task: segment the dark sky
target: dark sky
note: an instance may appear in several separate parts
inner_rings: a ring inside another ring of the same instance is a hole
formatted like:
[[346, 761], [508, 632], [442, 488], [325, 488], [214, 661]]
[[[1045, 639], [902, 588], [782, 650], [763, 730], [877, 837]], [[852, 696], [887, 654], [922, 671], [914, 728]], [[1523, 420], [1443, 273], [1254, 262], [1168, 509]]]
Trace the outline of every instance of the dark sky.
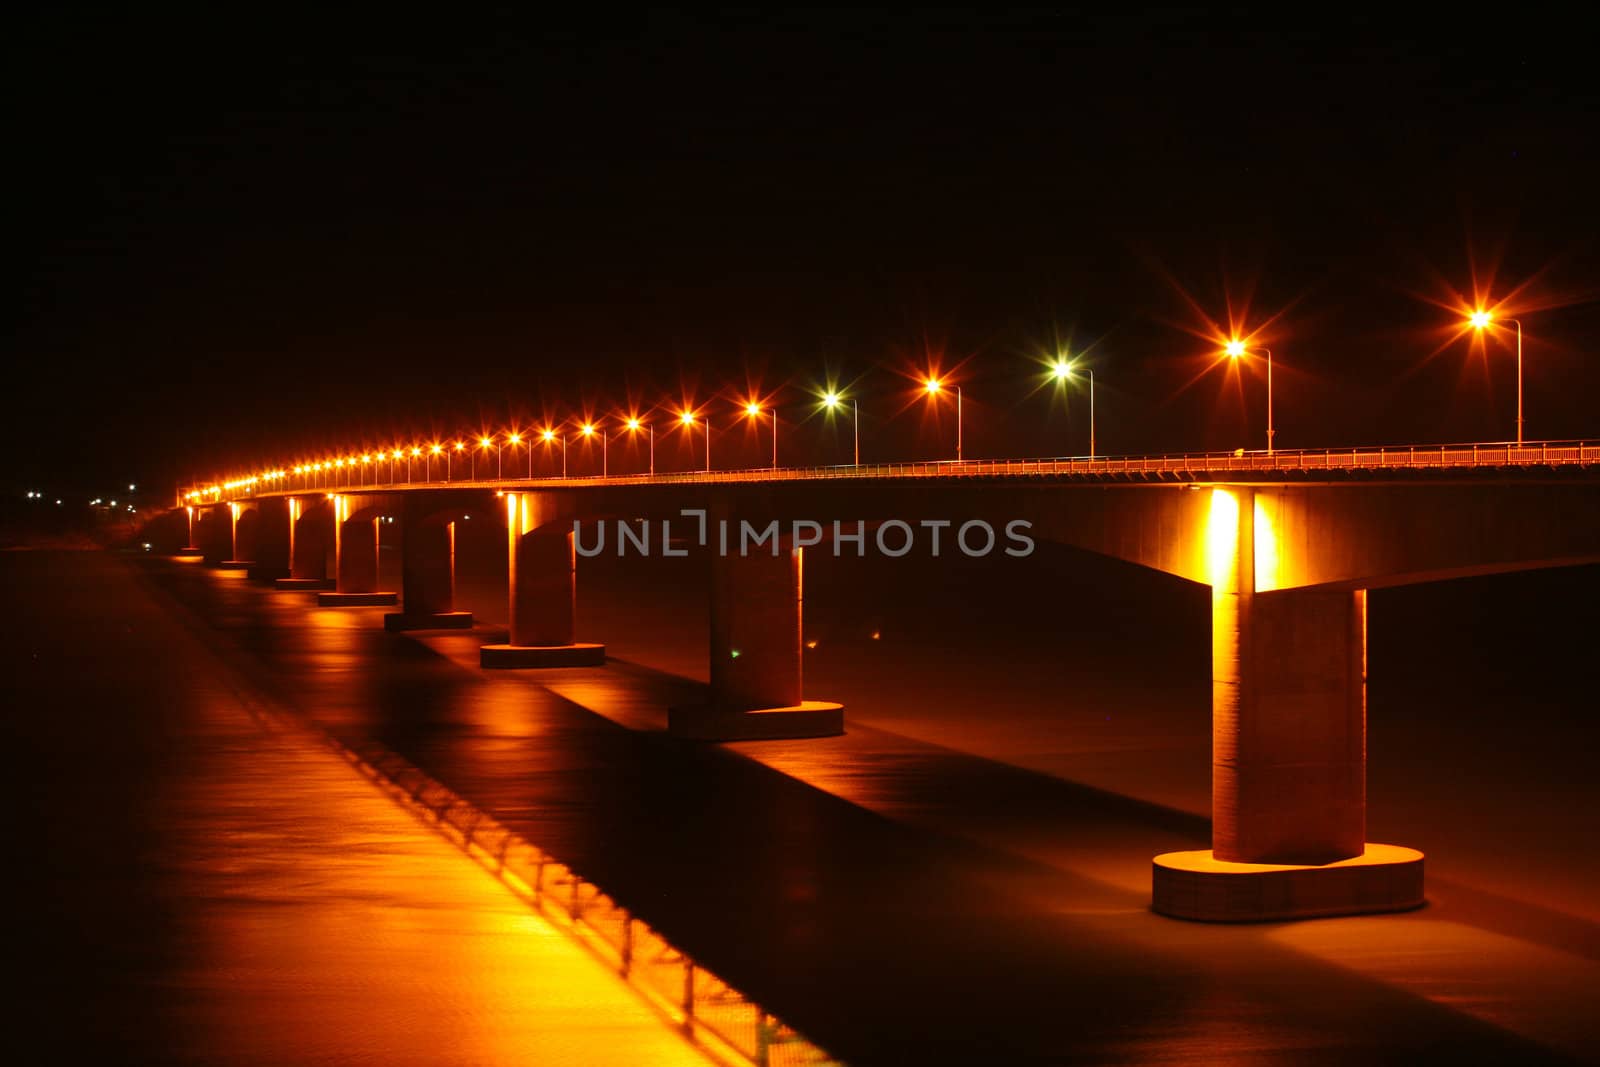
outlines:
[[1600, 436], [1595, 360], [1600, 104], [1580, 28], [1443, 25], [1336, 14], [1298, 25], [1272, 18], [1187, 14], [1095, 19], [1068, 11], [901, 16], [831, 13], [693, 19], [625, 13], [582, 25], [439, 7], [420, 21], [393, 8], [330, 16], [271, 6], [239, 13], [61, 10], [11, 26], [11, 247], [24, 275], [9, 348], [8, 468], [31, 484], [168, 483], [295, 454], [693, 397], [780, 390], [789, 462], [839, 462], [838, 442], [804, 416], [809, 388], [830, 374], [858, 385], [868, 460], [949, 452], [902, 376], [933, 362], [961, 369], [969, 456], [1083, 453], [1087, 435], [1081, 393], [1063, 413], [1031, 361], [1062, 341], [1092, 350], [1103, 453], [1261, 446], [1264, 382], [1206, 370], [1213, 346], [1188, 332], [1243, 310], [1275, 353], [1279, 447], [1506, 438], [1514, 431], [1514, 358], [1500, 337], [1484, 352], [1451, 337], [1455, 314], [1429, 303], [1489, 282], [1525, 318], [1529, 437]]

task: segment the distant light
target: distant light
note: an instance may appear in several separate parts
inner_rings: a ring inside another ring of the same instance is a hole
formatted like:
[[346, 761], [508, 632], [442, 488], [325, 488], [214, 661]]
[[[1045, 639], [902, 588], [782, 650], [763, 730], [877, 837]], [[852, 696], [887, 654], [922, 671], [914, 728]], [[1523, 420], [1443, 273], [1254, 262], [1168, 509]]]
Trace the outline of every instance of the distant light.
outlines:
[[762, 412], [761, 406], [757, 403], [752, 402], [746, 405], [745, 412], [748, 416], [755, 417], [759, 416]]
[[581, 433], [586, 436], [592, 436], [596, 431], [596, 427], [591, 423], [585, 423], [581, 428]]
[[62, 501], [61, 499], [57, 499], [54, 503], [58, 506], [62, 505]]
[[430, 449], [430, 454], [437, 455], [442, 452], [442, 447], [438, 444], [433, 444]]
[[414, 446], [411, 453], [412, 457], [417, 457], [422, 454], [420, 448]]
[[542, 433], [542, 437], [545, 442], [550, 442], [554, 440], [556, 435], [554, 431], [550, 429], [545, 429]]
[[875, 641], [880, 640], [881, 636], [881, 632], [876, 630], [871, 633], [871, 639]]
[[818, 646], [818, 641], [815, 639], [810, 639], [805, 642], [805, 648], [815, 650]]
[[924, 386], [926, 392], [931, 395], [939, 393], [942, 388], [942, 382], [938, 379], [934, 378], [930, 378], [925, 381]]
[[686, 426], [691, 425], [695, 422], [695, 417], [693, 413], [687, 410], [680, 413], [680, 423]]
[[514, 445], [520, 444], [521, 440], [521, 434], [513, 432], [508, 437], [509, 442]]
[[130, 483], [128, 488], [130, 492], [137, 490], [135, 484]]
[[397, 460], [403, 458], [403, 453], [400, 449], [396, 449], [392, 455], [392, 459]]
[[631, 431], [636, 431], [640, 429], [642, 425], [641, 421], [637, 418], [629, 418], [626, 422], [627, 429]]
[[109, 507], [117, 507], [117, 501], [112, 499], [109, 503]]
[[1236, 359], [1245, 354], [1246, 348], [1245, 343], [1239, 339], [1229, 340], [1225, 346], [1224, 351], [1227, 356], [1231, 358]]
[[840, 405], [841, 399], [837, 393], [832, 392], [828, 392], [823, 395], [822, 401], [824, 405], [829, 408], [835, 408]]
[[1066, 359], [1057, 359], [1052, 366], [1052, 375], [1059, 381], [1065, 381], [1071, 374], [1071, 365]]
[[1491, 311], [1480, 309], [1471, 314], [1469, 318], [1470, 325], [1475, 329], [1482, 330], [1490, 326], [1493, 316]]
[[736, 659], [740, 657], [741, 653], [740, 649], [730, 649], [730, 658]]
[[482, 437], [479, 442], [481, 447], [486, 448], [490, 447], [492, 444], [492, 440], [488, 437]]
[[454, 445], [454, 450], [458, 452], [462, 451], [465, 447], [463, 443], [457, 440]]

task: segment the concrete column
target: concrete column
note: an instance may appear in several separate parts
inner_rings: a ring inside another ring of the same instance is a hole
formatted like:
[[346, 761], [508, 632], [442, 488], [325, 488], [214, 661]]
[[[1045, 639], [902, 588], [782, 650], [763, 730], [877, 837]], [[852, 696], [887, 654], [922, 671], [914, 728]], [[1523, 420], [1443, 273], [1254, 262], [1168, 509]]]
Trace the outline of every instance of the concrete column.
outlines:
[[844, 732], [841, 704], [803, 700], [803, 548], [785, 546], [774, 557], [769, 550], [748, 555], [714, 554], [710, 566], [710, 689], [705, 706], [669, 710], [669, 730], [677, 736], [700, 740], [744, 740], [823, 737]]
[[1205, 546], [1213, 593], [1213, 849], [1156, 856], [1153, 865], [1153, 908], [1166, 915], [1216, 921], [1249, 921], [1406, 909], [1422, 903], [1422, 854], [1414, 849], [1365, 841], [1365, 782], [1366, 590], [1305, 588], [1257, 592], [1257, 538], [1274, 561], [1300, 546], [1278, 543], [1270, 526], [1257, 524], [1255, 489], [1214, 489]]
[[571, 521], [543, 513], [539, 498], [533, 493], [506, 493], [505, 498], [508, 546], [508, 644], [482, 646], [479, 663], [485, 668], [517, 668], [602, 665], [605, 658], [604, 644], [577, 641], [576, 554]]
[[394, 605], [398, 598], [396, 592], [379, 592], [379, 517], [353, 518], [357, 501], [349, 496], [337, 496], [334, 501], [335, 511], [334, 518], [336, 591], [319, 593], [318, 602], [324, 606]]
[[392, 631], [426, 629], [469, 629], [473, 622], [471, 613], [454, 611], [455, 561], [455, 522], [440, 522], [408, 513], [402, 535], [402, 612], [385, 616], [385, 627]]
[[509, 590], [510, 644], [526, 646], [552, 646], [574, 644], [577, 632], [576, 556], [573, 533], [569, 527], [541, 530], [519, 537], [511, 552]]
[[265, 498], [256, 502], [256, 515], [252, 523], [255, 544], [253, 550], [246, 546], [252, 561], [247, 575], [254, 580], [272, 581], [289, 576], [292, 532], [291, 512], [288, 499], [280, 498]]
[[275, 584], [281, 589], [314, 590], [335, 589], [337, 583], [327, 578], [327, 554], [334, 521], [330, 513], [333, 509], [313, 500], [308, 510], [306, 497], [291, 497], [287, 499], [288, 519], [288, 577], [279, 578]]
[[[247, 510], [246, 505], [235, 502], [224, 504], [228, 552], [228, 556], [218, 564], [222, 569], [235, 570], [248, 570], [254, 563], [255, 537], [244, 537], [241, 528], [241, 519]], [[260, 523], [258, 515], [252, 525]]]
[[714, 556], [711, 562], [710, 633], [711, 705], [722, 710], [740, 712], [761, 708], [796, 706], [802, 702], [802, 671], [803, 549], [792, 548], [774, 557], [768, 553]]

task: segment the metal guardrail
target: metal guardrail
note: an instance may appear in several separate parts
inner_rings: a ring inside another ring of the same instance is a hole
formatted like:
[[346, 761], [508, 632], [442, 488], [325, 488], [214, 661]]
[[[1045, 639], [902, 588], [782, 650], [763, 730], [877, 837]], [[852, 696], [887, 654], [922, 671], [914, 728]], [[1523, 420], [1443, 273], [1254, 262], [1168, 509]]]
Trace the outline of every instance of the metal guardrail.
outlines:
[[763, 1067], [839, 1067], [838, 1061], [695, 961], [589, 881], [386, 747], [374, 742], [357, 750], [322, 734], [343, 758], [479, 863], [547, 920], [570, 935], [633, 987], [690, 1041], [725, 1063]]
[[1310, 473], [1325, 471], [1434, 470], [1472, 468], [1584, 467], [1600, 465], [1600, 443], [1584, 441], [1362, 447], [1343, 449], [1248, 451], [1147, 456], [927, 461], [836, 466], [668, 472], [655, 474], [557, 477], [548, 476], [434, 479], [426, 466], [422, 479], [399, 479], [394, 462], [386, 476], [351, 466], [247, 485], [190, 503], [214, 503], [259, 496], [306, 492], [364, 491], [474, 487], [502, 489], [527, 487], [713, 484], [792, 481], [945, 478], [1188, 476], [1257, 472]]

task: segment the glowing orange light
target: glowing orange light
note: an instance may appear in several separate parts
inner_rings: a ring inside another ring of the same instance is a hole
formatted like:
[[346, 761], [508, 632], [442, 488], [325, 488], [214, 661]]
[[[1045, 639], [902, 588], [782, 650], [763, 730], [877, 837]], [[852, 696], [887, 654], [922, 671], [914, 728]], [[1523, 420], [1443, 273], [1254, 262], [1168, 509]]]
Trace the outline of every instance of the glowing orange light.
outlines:
[[685, 410], [679, 416], [681, 423], [686, 426], [692, 425], [695, 421], [695, 417], [692, 412]]
[[454, 445], [454, 450], [458, 452], [465, 450], [465, 445], [461, 441], [457, 441]]
[[581, 433], [585, 436], [592, 436], [596, 431], [596, 427], [591, 423], [585, 423], [581, 428]]
[[629, 418], [626, 422], [627, 429], [631, 431], [637, 431], [641, 428], [642, 424], [638, 418]]
[[745, 413], [751, 417], [758, 417], [762, 412], [762, 407], [757, 403], [751, 402], [745, 406]]
[[488, 436], [480, 438], [480, 444], [481, 448], [487, 448], [492, 445], [492, 441]]
[[411, 454], [413, 457], [417, 457], [421, 455], [421, 449], [418, 447], [413, 447]]
[[509, 442], [514, 445], [520, 444], [521, 440], [521, 434], [513, 432], [508, 437]]
[[442, 447], [438, 444], [433, 444], [430, 450], [431, 454], [436, 455], [440, 454], [442, 451]]
[[554, 431], [550, 429], [545, 429], [542, 433], [542, 437], [545, 442], [551, 442], [555, 439], [556, 435]]
[[394, 460], [398, 460], [404, 458], [402, 450], [397, 449], [393, 452], [392, 457]]
[[939, 393], [942, 388], [942, 382], [938, 379], [934, 378], [930, 378], [925, 381], [924, 386], [926, 392], [931, 395]]
[[1066, 359], [1057, 359], [1053, 364], [1051, 370], [1052, 376], [1059, 381], [1064, 381], [1071, 375], [1071, 365]]
[[1237, 339], [1234, 339], [1227, 342], [1224, 348], [1224, 352], [1229, 358], [1236, 359], [1244, 355], [1246, 350], [1245, 342]]
[[824, 394], [822, 398], [823, 404], [830, 409], [838, 407], [842, 401], [840, 396], [836, 393], [831, 391]]
[[1482, 309], [1473, 312], [1469, 317], [1469, 322], [1472, 327], [1477, 330], [1483, 330], [1489, 326], [1493, 318], [1492, 312]]

